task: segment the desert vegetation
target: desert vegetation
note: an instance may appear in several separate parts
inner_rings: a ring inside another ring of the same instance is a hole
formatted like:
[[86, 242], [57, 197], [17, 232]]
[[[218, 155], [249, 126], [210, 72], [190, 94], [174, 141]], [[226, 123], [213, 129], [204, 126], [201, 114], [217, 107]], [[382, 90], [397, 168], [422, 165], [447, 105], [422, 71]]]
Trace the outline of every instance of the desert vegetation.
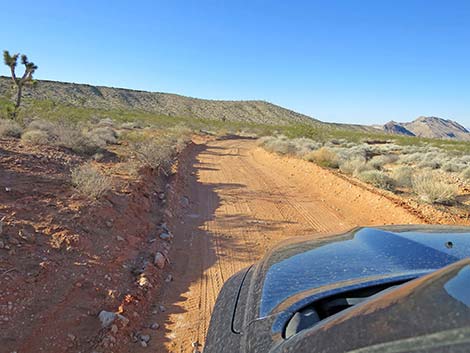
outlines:
[[423, 139], [406, 140], [388, 137], [388, 139], [372, 140], [364, 136], [362, 140], [342, 138], [332, 138], [326, 139], [320, 135], [318, 139], [312, 138], [289, 138], [283, 135], [261, 137], [258, 141], [259, 145], [268, 151], [284, 155], [295, 156], [328, 168], [335, 169], [340, 173], [376, 187], [393, 192], [402, 196], [410, 197], [425, 203], [436, 205], [452, 205], [457, 203], [459, 194], [470, 186], [470, 158], [465, 152], [467, 143], [461, 143], [461, 146], [444, 143], [440, 146]]
[[[140, 169], [145, 168], [162, 171], [165, 175], [169, 175], [176, 156], [190, 141], [195, 129], [177, 123], [171, 124], [162, 124], [150, 123], [137, 119], [133, 121], [117, 121], [109, 117], [105, 118], [92, 116], [88, 118], [76, 120], [63, 118], [56, 119], [30, 118], [25, 117], [18, 121], [8, 118], [0, 119], [0, 138], [8, 138], [19, 139], [20, 144], [30, 147], [49, 147], [61, 148], [74, 154], [81, 158], [82, 163], [71, 167], [70, 172], [70, 183], [77, 194], [92, 200], [99, 200], [113, 186], [112, 177], [104, 173], [99, 164], [105, 162], [107, 158], [113, 158], [116, 171], [127, 174], [132, 178], [138, 178]], [[107, 173], [112, 174], [113, 170]]]
[[13, 117], [15, 117], [17, 109], [20, 108], [23, 89], [24, 86], [34, 84], [33, 75], [38, 68], [38, 66], [32, 62], [31, 63], [26, 55], [21, 55], [21, 63], [24, 67], [24, 72], [21, 76], [17, 76], [16, 69], [20, 55], [19, 53], [14, 54], [10, 54], [9, 50], [4, 50], [3, 55], [4, 63], [10, 70], [11, 78], [16, 89], [16, 96], [14, 106], [15, 110], [11, 112]]

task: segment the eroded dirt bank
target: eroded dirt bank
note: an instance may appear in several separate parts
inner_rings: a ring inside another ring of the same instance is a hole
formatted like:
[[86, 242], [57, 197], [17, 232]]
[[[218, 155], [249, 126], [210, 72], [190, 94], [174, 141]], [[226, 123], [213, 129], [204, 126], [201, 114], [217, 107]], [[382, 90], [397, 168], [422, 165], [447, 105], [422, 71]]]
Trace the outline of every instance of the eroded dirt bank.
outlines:
[[[150, 313], [147, 322], [160, 322], [161, 328], [152, 334], [151, 348], [157, 352], [192, 353], [202, 349], [212, 309], [219, 291], [224, 283], [232, 274], [256, 261], [274, 244], [289, 237], [346, 230], [358, 225], [423, 223], [422, 219], [381, 195], [367, 190], [310, 163], [278, 157], [257, 148], [254, 140], [242, 139], [227, 139], [196, 145], [183, 156], [172, 191], [173, 220], [172, 227], [175, 237], [171, 256], [172, 264], [168, 269], [174, 280], [164, 287], [155, 305], [162, 305], [164, 310]], [[130, 350], [140, 352], [148, 351], [149, 347]]]
[[[112, 156], [96, 165], [113, 176], [114, 188], [98, 201], [92, 202], [75, 194], [70, 183], [70, 169], [84, 162], [82, 158], [63, 148], [47, 146], [24, 146], [16, 139], [1, 139], [0, 144], [0, 213], [2, 220], [0, 228], [0, 352], [36, 353], [93, 352], [121, 352], [134, 345], [133, 338], [141, 331], [146, 312], [151, 310], [150, 305], [163, 279], [162, 270], [152, 261], [157, 251], [165, 252], [167, 244], [158, 237], [164, 210], [164, 194], [167, 181], [161, 173], [143, 169], [139, 180], [131, 179], [118, 173], [119, 160]], [[98, 315], [102, 310], [122, 313], [122, 318], [103, 328]]]

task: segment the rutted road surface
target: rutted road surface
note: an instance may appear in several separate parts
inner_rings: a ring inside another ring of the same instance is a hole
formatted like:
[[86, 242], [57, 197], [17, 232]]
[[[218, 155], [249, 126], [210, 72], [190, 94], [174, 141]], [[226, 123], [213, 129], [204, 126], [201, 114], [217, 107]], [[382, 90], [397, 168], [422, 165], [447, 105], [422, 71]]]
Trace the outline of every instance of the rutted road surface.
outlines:
[[388, 199], [357, 186], [311, 163], [272, 155], [258, 148], [254, 140], [240, 139], [229, 139], [195, 145], [192, 151], [180, 162], [184, 180], [177, 197], [186, 196], [178, 204], [180, 216], [172, 228], [175, 238], [169, 270], [174, 279], [164, 287], [157, 304], [165, 306], [165, 311], [152, 314], [150, 321], [159, 323], [162, 327], [154, 334], [151, 347], [157, 352], [192, 353], [202, 349], [211, 314], [217, 295], [223, 284], [232, 274], [256, 261], [276, 243], [289, 237], [342, 231], [358, 225], [422, 223], [419, 219]]

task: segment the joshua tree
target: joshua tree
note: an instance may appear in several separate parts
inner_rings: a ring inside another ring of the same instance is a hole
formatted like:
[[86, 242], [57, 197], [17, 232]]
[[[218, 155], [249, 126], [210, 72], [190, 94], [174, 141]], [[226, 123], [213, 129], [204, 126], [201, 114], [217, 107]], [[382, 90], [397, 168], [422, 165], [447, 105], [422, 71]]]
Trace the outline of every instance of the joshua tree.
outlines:
[[25, 67], [24, 73], [21, 77], [17, 77], [15, 71], [18, 61], [19, 54], [10, 55], [9, 51], [4, 50], [3, 55], [5, 65], [9, 67], [11, 71], [11, 76], [14, 83], [17, 89], [17, 93], [15, 105], [15, 108], [18, 109], [21, 103], [22, 89], [25, 84], [30, 84], [34, 82], [32, 77], [34, 73], [38, 67], [34, 63], [29, 61], [26, 55], [21, 55], [21, 62]]

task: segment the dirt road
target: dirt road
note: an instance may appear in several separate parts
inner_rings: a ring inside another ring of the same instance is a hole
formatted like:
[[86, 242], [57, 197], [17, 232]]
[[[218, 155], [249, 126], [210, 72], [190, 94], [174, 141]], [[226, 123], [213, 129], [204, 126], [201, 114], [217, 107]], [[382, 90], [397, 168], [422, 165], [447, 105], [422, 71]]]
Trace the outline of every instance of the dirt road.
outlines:
[[162, 327], [153, 334], [151, 347], [158, 352], [193, 353], [196, 345], [202, 349], [210, 317], [217, 295], [223, 284], [232, 274], [256, 261], [274, 244], [289, 237], [345, 230], [356, 225], [421, 223], [421, 221], [404, 209], [380, 195], [368, 191], [308, 162], [275, 156], [258, 148], [253, 140], [234, 139], [216, 141], [195, 146], [189, 155], [181, 163], [185, 176], [182, 190], [176, 190], [181, 217], [172, 225], [175, 236], [170, 272], [174, 279], [164, 288], [157, 304], [164, 306], [165, 311], [156, 310], [149, 319], [150, 322], [158, 322]]

